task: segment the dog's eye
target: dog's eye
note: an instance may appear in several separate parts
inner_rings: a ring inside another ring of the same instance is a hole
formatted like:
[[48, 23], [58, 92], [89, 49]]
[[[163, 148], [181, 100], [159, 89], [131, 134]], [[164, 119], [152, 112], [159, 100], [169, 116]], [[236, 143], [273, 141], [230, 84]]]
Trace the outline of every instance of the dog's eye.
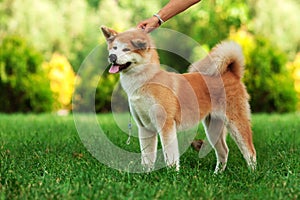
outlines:
[[117, 50], [117, 47], [115, 46], [112, 48], [115, 50]]
[[126, 52], [131, 50], [128, 48], [124, 48], [123, 51]]

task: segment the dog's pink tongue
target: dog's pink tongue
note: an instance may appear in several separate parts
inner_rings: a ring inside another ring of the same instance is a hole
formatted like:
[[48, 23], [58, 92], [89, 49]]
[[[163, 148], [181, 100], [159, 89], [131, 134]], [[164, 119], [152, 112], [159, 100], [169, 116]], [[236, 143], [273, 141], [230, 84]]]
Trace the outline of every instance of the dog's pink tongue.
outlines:
[[110, 69], [109, 68], [109, 73], [115, 73], [119, 72], [119, 66], [115, 65], [112, 65]]

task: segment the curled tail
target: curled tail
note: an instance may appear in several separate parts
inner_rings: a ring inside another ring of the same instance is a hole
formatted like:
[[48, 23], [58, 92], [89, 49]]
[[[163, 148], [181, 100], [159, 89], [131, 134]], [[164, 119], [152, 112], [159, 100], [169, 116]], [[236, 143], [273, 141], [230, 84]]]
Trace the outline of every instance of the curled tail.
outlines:
[[244, 69], [244, 59], [241, 47], [236, 43], [231, 41], [228, 42], [223, 42], [214, 47], [210, 53], [203, 59], [192, 64], [189, 68], [189, 72], [198, 72], [203, 73], [203, 74], [212, 76], [221, 75], [229, 70], [239, 78], [241, 79], [243, 77]]

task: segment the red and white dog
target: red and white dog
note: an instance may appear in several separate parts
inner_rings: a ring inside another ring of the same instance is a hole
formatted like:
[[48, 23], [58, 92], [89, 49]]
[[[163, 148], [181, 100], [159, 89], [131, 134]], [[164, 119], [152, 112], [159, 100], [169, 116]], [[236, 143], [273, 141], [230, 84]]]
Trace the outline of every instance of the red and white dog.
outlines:
[[240, 47], [235, 42], [224, 42], [216, 46], [208, 56], [192, 65], [187, 74], [178, 74], [165, 71], [161, 69], [158, 55], [154, 45], [148, 34], [138, 28], [119, 33], [102, 25], [101, 29], [107, 41], [109, 54], [109, 60], [112, 64], [109, 73], [120, 73], [120, 81], [123, 88], [127, 93], [131, 112], [138, 126], [140, 146], [142, 157], [142, 165], [151, 170], [155, 165], [157, 150], [158, 136], [159, 134], [167, 166], [175, 166], [179, 171], [179, 151], [177, 137], [177, 132], [194, 126], [202, 120], [207, 137], [216, 153], [217, 161], [215, 172], [223, 171], [226, 166], [228, 155], [228, 148], [226, 142], [227, 129], [238, 146], [248, 165], [251, 169], [255, 169], [256, 163], [256, 154], [252, 139], [252, 134], [250, 120], [250, 110], [248, 101], [249, 97], [245, 87], [241, 80], [243, 76], [243, 55]]

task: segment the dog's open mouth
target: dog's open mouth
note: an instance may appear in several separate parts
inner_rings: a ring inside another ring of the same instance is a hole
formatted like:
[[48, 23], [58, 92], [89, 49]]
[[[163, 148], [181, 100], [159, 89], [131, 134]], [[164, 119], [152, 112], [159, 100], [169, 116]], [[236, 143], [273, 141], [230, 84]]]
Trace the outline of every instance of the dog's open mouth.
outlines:
[[127, 62], [127, 63], [121, 65], [116, 63], [112, 63], [112, 64], [109, 70], [109, 73], [117, 73], [123, 70], [128, 68], [131, 64], [131, 62]]

